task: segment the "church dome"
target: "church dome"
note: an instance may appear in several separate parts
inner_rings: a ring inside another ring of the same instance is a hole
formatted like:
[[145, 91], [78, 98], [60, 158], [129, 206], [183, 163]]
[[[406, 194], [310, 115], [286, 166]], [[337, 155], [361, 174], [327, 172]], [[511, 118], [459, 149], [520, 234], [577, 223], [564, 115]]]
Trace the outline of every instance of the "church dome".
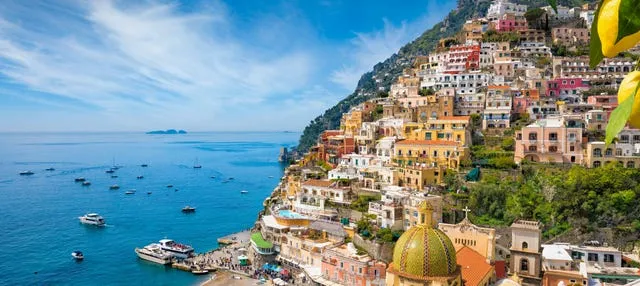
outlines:
[[390, 266], [391, 270], [401, 276], [412, 279], [424, 280], [428, 280], [439, 277], [450, 277], [458, 272], [456, 258], [456, 252], [452, 242], [442, 231], [433, 227], [432, 220], [433, 207], [426, 201], [419, 206], [419, 211], [420, 215], [419, 219], [420, 223], [404, 232], [398, 240], [394, 248], [392, 265]]

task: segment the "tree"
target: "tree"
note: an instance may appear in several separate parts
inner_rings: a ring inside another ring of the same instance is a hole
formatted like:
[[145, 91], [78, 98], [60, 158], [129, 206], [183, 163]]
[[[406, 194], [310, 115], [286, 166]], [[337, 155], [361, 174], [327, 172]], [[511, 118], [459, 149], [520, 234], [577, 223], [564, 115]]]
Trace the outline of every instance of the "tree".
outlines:
[[504, 138], [501, 144], [501, 148], [505, 151], [514, 151], [515, 144], [515, 140], [513, 137]]

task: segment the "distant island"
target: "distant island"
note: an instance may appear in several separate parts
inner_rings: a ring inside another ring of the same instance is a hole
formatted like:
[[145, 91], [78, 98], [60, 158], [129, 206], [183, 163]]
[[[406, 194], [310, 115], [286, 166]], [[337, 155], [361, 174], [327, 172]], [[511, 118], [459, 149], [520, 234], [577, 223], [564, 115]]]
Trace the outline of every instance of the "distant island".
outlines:
[[188, 133], [184, 130], [181, 130], [170, 129], [166, 130], [158, 130], [146, 132], [146, 134], [186, 134]]

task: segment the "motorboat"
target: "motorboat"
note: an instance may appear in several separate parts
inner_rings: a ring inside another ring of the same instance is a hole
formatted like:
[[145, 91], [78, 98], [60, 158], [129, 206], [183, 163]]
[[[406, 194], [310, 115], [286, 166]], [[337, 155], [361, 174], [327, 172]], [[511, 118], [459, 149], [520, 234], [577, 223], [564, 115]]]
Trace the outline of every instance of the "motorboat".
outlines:
[[141, 164], [141, 167], [148, 167], [148, 164]]
[[133, 189], [126, 191], [125, 194], [128, 195], [135, 194], [136, 192], [136, 190], [134, 189]]
[[159, 241], [161, 249], [171, 254], [175, 257], [181, 259], [185, 259], [193, 256], [194, 250], [192, 246], [175, 242], [174, 240], [168, 239], [163, 239]]
[[84, 258], [84, 256], [82, 252], [77, 250], [71, 253], [71, 256], [76, 260], [83, 260]]
[[116, 175], [111, 175], [111, 178], [118, 178], [118, 176]]
[[176, 188], [176, 189], [173, 190], [176, 192], [178, 192], [180, 190]]
[[151, 195], [153, 193], [149, 191], [148, 193], [147, 191], [147, 195]]
[[79, 218], [80, 222], [84, 224], [100, 226], [104, 226], [105, 222], [104, 218], [96, 213], [89, 213], [85, 215], [80, 217]]
[[82, 181], [82, 186], [90, 186], [91, 184], [91, 182], [89, 181], [84, 181], [83, 183]]
[[141, 175], [136, 177], [138, 179], [142, 179], [145, 177]]
[[274, 178], [274, 176], [268, 176], [268, 178]]
[[196, 208], [188, 206], [186, 206], [180, 210], [184, 213], [192, 213], [196, 211]]
[[110, 173], [115, 173], [115, 170], [113, 169], [108, 169], [110, 170], [106, 170], [105, 173], [112, 174]]
[[212, 176], [209, 178], [214, 179], [216, 178], [216, 176]]
[[45, 169], [45, 171], [55, 171], [55, 168], [51, 168], [53, 167]]
[[246, 190], [241, 190], [240, 193], [242, 194], [246, 194], [249, 192]]
[[25, 176], [32, 175], [35, 173], [31, 171], [22, 171], [18, 173], [20, 174], [18, 175]]
[[191, 273], [195, 275], [204, 275], [209, 273], [210, 272], [206, 269], [203, 269], [193, 266], [191, 268]]
[[233, 177], [229, 177], [228, 180], [234, 180], [234, 178]]
[[116, 190], [120, 189], [120, 186], [116, 185], [113, 185], [108, 188], [111, 190]]
[[168, 252], [163, 250], [159, 244], [156, 243], [145, 246], [144, 248], [136, 248], [135, 251], [138, 257], [145, 260], [156, 263], [164, 265], [170, 264], [172, 261], [173, 255]]
[[87, 180], [83, 177], [77, 177], [79, 178], [75, 178], [74, 181], [77, 182], [83, 182]]
[[174, 186], [170, 184], [166, 186], [168, 187], [166, 188], [171, 188]]

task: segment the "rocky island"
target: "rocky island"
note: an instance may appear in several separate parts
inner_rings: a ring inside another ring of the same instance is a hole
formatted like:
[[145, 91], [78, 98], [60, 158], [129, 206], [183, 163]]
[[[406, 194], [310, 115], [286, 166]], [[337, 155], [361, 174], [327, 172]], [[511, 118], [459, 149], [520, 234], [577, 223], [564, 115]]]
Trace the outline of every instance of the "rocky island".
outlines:
[[170, 129], [166, 130], [158, 130], [146, 132], [146, 134], [186, 134], [188, 133], [184, 130], [181, 130]]

